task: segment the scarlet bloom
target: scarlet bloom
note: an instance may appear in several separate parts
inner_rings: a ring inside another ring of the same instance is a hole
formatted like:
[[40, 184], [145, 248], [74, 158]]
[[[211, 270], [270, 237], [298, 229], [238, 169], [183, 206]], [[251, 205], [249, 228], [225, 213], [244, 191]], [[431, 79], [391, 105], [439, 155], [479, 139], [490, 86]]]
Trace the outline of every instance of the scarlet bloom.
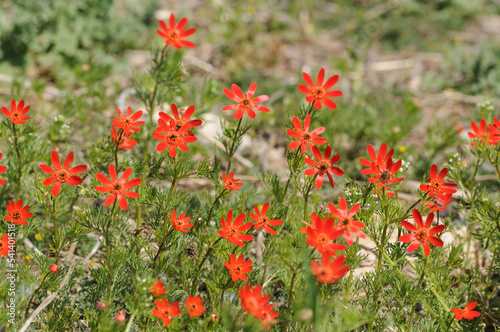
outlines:
[[425, 206], [430, 209], [431, 212], [436, 212], [440, 210], [445, 210], [447, 205], [453, 201], [452, 196], [452, 194], [444, 194], [442, 195], [433, 197], [430, 202], [427, 202]]
[[286, 130], [289, 135], [299, 140], [294, 141], [289, 144], [289, 149], [295, 149], [300, 147], [303, 155], [305, 154], [307, 146], [312, 150], [313, 144], [324, 145], [327, 141], [324, 137], [316, 137], [325, 131], [325, 127], [321, 127], [317, 128], [310, 132], [309, 133], [309, 128], [311, 120], [311, 116], [308, 114], [306, 117], [303, 128], [298, 118], [294, 117], [292, 120], [295, 130], [291, 129]]
[[56, 196], [59, 194], [62, 183], [66, 183], [70, 185], [77, 185], [81, 184], [82, 180], [80, 177], [75, 175], [84, 171], [87, 169], [87, 165], [79, 165], [69, 169], [70, 166], [73, 161], [74, 157], [74, 153], [70, 152], [66, 158], [62, 168], [58, 154], [54, 150], [51, 153], [51, 160], [53, 165], [55, 169], [53, 169], [47, 165], [43, 164], [40, 165], [40, 168], [45, 172], [52, 176], [47, 178], [43, 183], [44, 187], [53, 184], [51, 191], [51, 195]]
[[458, 185], [454, 183], [444, 182], [443, 181], [448, 172], [448, 168], [444, 168], [438, 173], [436, 164], [432, 164], [430, 171], [430, 175], [429, 184], [420, 184], [420, 190], [424, 191], [431, 196], [435, 195], [452, 194], [458, 190], [448, 187], [455, 187]]
[[144, 124], [144, 121], [137, 121], [142, 115], [143, 111], [138, 111], [132, 114], [132, 108], [128, 106], [126, 114], [122, 114], [121, 110], [117, 107], [117, 115], [118, 116], [114, 115], [115, 120], [112, 120], [113, 124], [117, 127], [122, 129], [128, 133], [132, 131], [140, 131], [139, 126]]
[[[159, 115], [166, 123], [174, 122], [177, 130], [186, 125], [188, 128], [197, 127], [201, 125], [202, 121], [197, 119], [193, 120], [188, 120], [193, 114], [195, 110], [195, 106], [191, 105], [186, 109], [180, 118], [179, 112], [176, 105], [173, 102], [171, 105], [172, 114], [175, 116], [173, 118], [165, 112], [160, 112]], [[190, 130], [187, 130], [186, 133], [189, 136], [195, 136]], [[157, 127], [157, 132], [161, 132], [161, 127]]]
[[241, 119], [246, 111], [249, 117], [253, 119], [256, 115], [254, 109], [263, 112], [268, 112], [271, 110], [261, 105], [256, 104], [261, 103], [267, 101], [269, 97], [267, 95], [263, 95], [253, 98], [252, 98], [256, 91], [257, 83], [252, 83], [247, 91], [246, 95], [243, 95], [243, 93], [239, 86], [235, 84], [231, 84], [231, 90], [225, 88], [223, 91], [228, 98], [238, 103], [236, 104], [223, 107], [223, 111], [233, 110], [237, 109], [234, 115], [235, 120]]
[[[0, 166], [0, 174], [4, 173], [7, 169], [7, 167], [5, 166]], [[6, 182], [2, 179], [0, 179], [0, 185], [5, 185]], [[0, 159], [1, 159], [3, 155], [2, 154], [1, 152], [0, 154]]]
[[413, 233], [406, 234], [399, 237], [399, 241], [405, 243], [412, 242], [409, 246], [407, 250], [408, 252], [412, 252], [418, 248], [422, 242], [425, 255], [429, 257], [430, 251], [429, 241], [435, 246], [442, 247], [444, 242], [439, 238], [432, 235], [440, 233], [445, 229], [445, 225], [439, 225], [429, 229], [432, 224], [434, 214], [430, 213], [427, 217], [425, 225], [423, 224], [422, 217], [420, 213], [417, 209], [413, 209], [413, 216], [416, 223], [417, 227], [413, 225], [406, 221], [402, 221], [402, 226], [408, 230]]
[[339, 167], [333, 166], [340, 158], [340, 154], [335, 154], [332, 158], [331, 156], [332, 150], [330, 146], [327, 146], [323, 157], [319, 149], [314, 145], [311, 150], [318, 161], [313, 161], [315, 160], [308, 158], [303, 159], [308, 164], [315, 167], [305, 170], [305, 175], [311, 176], [312, 175], [318, 174], [316, 178], [316, 183], [315, 185], [317, 189], [320, 189], [324, 181], [324, 175], [326, 174], [330, 182], [331, 187], [334, 188], [334, 183], [333, 178], [330, 172], [338, 176], [342, 176], [344, 173]]
[[31, 117], [24, 117], [25, 114], [29, 111], [30, 107], [31, 106], [25, 106], [24, 100], [22, 100], [16, 105], [16, 101], [12, 99], [11, 104], [11, 110], [9, 111], [6, 107], [2, 107], [2, 111], [5, 116], [9, 117], [12, 123], [17, 124], [24, 124]]
[[235, 282], [239, 280], [245, 280], [249, 279], [244, 275], [250, 272], [254, 269], [251, 267], [252, 261], [250, 260], [244, 261], [244, 256], [240, 255], [237, 260], [235, 255], [231, 254], [229, 262], [224, 262], [225, 266], [229, 271], [231, 275], [232, 280]]
[[330, 98], [342, 96], [342, 91], [336, 90], [331, 91], [327, 91], [335, 85], [339, 79], [338, 75], [331, 76], [323, 85], [323, 83], [325, 76], [325, 71], [322, 67], [319, 72], [317, 78], [317, 83], [315, 84], [311, 78], [307, 73], [303, 72], [303, 77], [307, 85], [299, 85], [298, 89], [307, 96], [306, 101], [310, 103], [314, 103], [315, 108], [319, 110], [321, 109], [323, 104], [330, 109], [336, 109], [337, 105]]
[[224, 184], [224, 187], [228, 190], [240, 191], [241, 190], [237, 188], [240, 187], [244, 184], [241, 183], [237, 183], [241, 180], [239, 179], [234, 179], [234, 172], [230, 172], [227, 176], [225, 172], [223, 172], [222, 176]]
[[389, 159], [383, 169], [373, 166], [374, 177], [368, 178], [368, 182], [376, 184], [375, 192], [379, 192], [381, 188], [389, 197], [395, 196], [395, 194], [391, 192], [388, 192], [388, 190], [393, 184], [398, 183], [404, 181], [404, 177], [395, 178], [397, 173], [401, 167], [402, 161], [400, 160], [395, 163], [393, 163], [392, 159]]
[[481, 315], [478, 311], [472, 311], [477, 305], [477, 304], [476, 300], [466, 305], [463, 309], [459, 308], [460, 309], [452, 308], [451, 310], [455, 315], [455, 319], [459, 320], [459, 322], [463, 318], [471, 320], [472, 319]]
[[235, 219], [234, 224], [232, 220], [233, 216], [233, 211], [229, 209], [227, 217], [227, 224], [223, 216], [221, 219], [222, 230], [218, 230], [219, 235], [224, 238], [227, 238], [229, 242], [235, 244], [239, 246], [244, 246], [244, 243], [241, 241], [249, 241], [253, 240], [253, 236], [246, 234], [239, 234], [245, 231], [252, 227], [253, 223], [249, 222], [242, 225], [242, 224], [246, 217], [245, 213], [242, 213]]
[[328, 205], [329, 209], [332, 214], [339, 222], [339, 226], [335, 226], [340, 229], [341, 229], [344, 234], [345, 240], [350, 247], [353, 244], [352, 239], [350, 232], [359, 237], [364, 239], [367, 236], [358, 228], [365, 228], [364, 224], [358, 221], [351, 219], [358, 211], [360, 207], [360, 203], [356, 204], [348, 211], [347, 201], [342, 197], [339, 202], [339, 210], [332, 204]]
[[384, 141], [379, 150], [378, 157], [373, 146], [369, 145], [367, 149], [369, 154], [370, 160], [363, 158], [359, 160], [363, 165], [369, 167], [362, 170], [360, 173], [366, 175], [375, 173], [378, 169], [378, 172], [382, 173], [387, 170], [387, 163], [392, 157], [394, 153], [394, 148], [387, 152], [387, 145]]
[[159, 300], [155, 300], [155, 302], [157, 309], [152, 309], [151, 312], [158, 318], [162, 320], [165, 326], [169, 326], [170, 323], [172, 318], [180, 315], [182, 311], [178, 309], [178, 305], [179, 305], [178, 301], [173, 302], [171, 306], [170, 307], [168, 301], [165, 297], [161, 301]]
[[206, 309], [203, 305], [202, 307], [203, 301], [204, 300], [200, 299], [200, 294], [195, 297], [192, 296], [194, 295], [190, 295], [186, 301], [186, 309], [191, 317], [197, 316], [201, 316], [204, 311], [206, 311]]
[[268, 331], [272, 328], [269, 324], [273, 323], [273, 324], [277, 322], [276, 318], [279, 316], [279, 312], [273, 312], [272, 310], [274, 305], [273, 304], [270, 304], [262, 306], [260, 316], [262, 317], [260, 318], [262, 325], [264, 325]]
[[122, 130], [118, 133], [117, 134], [116, 128], [117, 127], [113, 125], [111, 131], [111, 136], [113, 140], [113, 143], [120, 149], [126, 150], [130, 149], [134, 149], [134, 145], [138, 142], [135, 140], [131, 139], [133, 134], [132, 132], [126, 132]]
[[261, 211], [260, 212], [257, 206], [254, 207], [255, 215], [252, 211], [250, 214], [251, 218], [255, 221], [254, 227], [258, 230], [261, 228], [265, 230], [267, 232], [275, 236], [276, 232], [276, 231], [270, 228], [269, 226], [276, 226], [281, 224], [284, 222], [281, 220], [270, 220], [270, 219], [266, 214], [270, 205], [267, 201], [263, 206]]
[[325, 218], [325, 220], [313, 213], [311, 216], [313, 221], [313, 225], [309, 225], [305, 230], [301, 228], [301, 232], [307, 234], [308, 236], [306, 240], [307, 244], [317, 249], [320, 254], [324, 255], [335, 256], [335, 251], [344, 250], [347, 248], [343, 244], [332, 243], [330, 242], [343, 234], [343, 230], [334, 226], [334, 218]]
[[262, 290], [262, 286], [257, 286], [253, 289], [251, 285], [247, 285], [239, 289], [239, 297], [241, 301], [242, 308], [247, 312], [252, 315], [261, 320], [261, 323], [269, 330], [270, 328], [269, 323], [275, 323], [279, 313], [270, 311], [273, 309], [273, 305], [269, 303], [270, 297], [269, 295], [261, 295]]
[[56, 274], [58, 273], [60, 269], [58, 265], [54, 264], [50, 265], [49, 268], [50, 272], [54, 273], [52, 274]]
[[105, 186], [99, 186], [95, 187], [96, 190], [103, 193], [111, 193], [105, 200], [105, 205], [108, 206], [114, 203], [116, 198], [120, 207], [124, 210], [126, 210], [128, 206], [127, 200], [125, 196], [132, 198], [135, 198], [139, 196], [139, 194], [135, 192], [127, 190], [125, 189], [131, 188], [137, 186], [141, 184], [142, 180], [138, 178], [128, 181], [127, 180], [130, 176], [132, 172], [131, 168], [126, 169], [118, 181], [116, 170], [114, 165], [111, 163], [109, 167], [110, 181], [107, 177], [100, 173], [96, 174], [97, 179]]
[[163, 289], [164, 285], [165, 284], [158, 280], [150, 289], [150, 290], [154, 296], [157, 296], [165, 293], [166, 291], [167, 290]]
[[[495, 126], [491, 124], [488, 127], [485, 119], [481, 119], [479, 123], [479, 127], [473, 122], [471, 122], [471, 127], [474, 132], [468, 132], [469, 137], [473, 140], [478, 140], [480, 145], [488, 144], [489, 145], [498, 145], [498, 141], [500, 140], [500, 131]], [[471, 146], [477, 146], [477, 142], [471, 142]]]
[[189, 29], [182, 31], [187, 24], [187, 18], [182, 18], [176, 26], [175, 17], [172, 13], [169, 19], [169, 26], [166, 25], [164, 21], [160, 20], [159, 24], [162, 30], [157, 30], [158, 35], [165, 39], [166, 46], [172, 44], [174, 48], [180, 49], [184, 46], [185, 47], [193, 47], [196, 45], [192, 42], [184, 39], [197, 31], [194, 29]]
[[316, 275], [319, 282], [330, 283], [337, 282], [349, 271], [349, 267], [344, 265], [346, 261], [345, 256], [338, 256], [335, 260], [331, 261], [331, 256], [327, 255], [323, 255], [320, 266], [316, 261], [311, 261], [312, 267], [312, 273]]
[[7, 257], [9, 252], [14, 250], [13, 249], [10, 245], [9, 247], [9, 234], [5, 234], [2, 238], [0, 233], [0, 255], [6, 257]]
[[24, 220], [29, 218], [32, 217], [32, 213], [28, 213], [28, 212], [30, 208], [28, 205], [23, 207], [23, 201], [19, 200], [15, 204], [14, 200], [10, 200], [9, 205], [6, 205], [7, 212], [9, 213], [9, 216], [5, 216], [4, 219], [9, 222], [13, 222], [14, 226], [19, 224], [23, 225], [27, 225], [27, 222]]
[[177, 230], [177, 231], [186, 232], [191, 232], [187, 229], [192, 227], [195, 224], [188, 224], [191, 219], [190, 217], [185, 217], [187, 213], [183, 212], [179, 217], [176, 217], [176, 213], [174, 209], [171, 215], [171, 221], [173, 228]]
[[165, 150], [165, 149], [169, 148], [169, 156], [173, 159], [176, 155], [177, 148], [184, 151], [189, 151], [189, 147], [184, 143], [191, 143], [197, 140], [197, 138], [193, 136], [186, 136], [188, 130], [190, 125], [186, 124], [178, 129], [173, 119], [167, 123], [162, 119], [158, 120], [159, 127], [156, 128], [156, 132], [151, 135], [157, 140], [164, 141], [157, 145], [156, 150], [160, 152]]

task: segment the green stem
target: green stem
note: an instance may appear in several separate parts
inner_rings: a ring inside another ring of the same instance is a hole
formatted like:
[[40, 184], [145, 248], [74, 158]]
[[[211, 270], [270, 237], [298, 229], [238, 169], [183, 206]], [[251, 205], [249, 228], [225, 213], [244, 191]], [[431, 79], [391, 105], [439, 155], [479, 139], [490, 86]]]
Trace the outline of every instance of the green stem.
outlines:
[[108, 271], [107, 286], [107, 290], [108, 294], [107, 298], [107, 302], [110, 303], [111, 297], [111, 282], [112, 272], [110, 268], [109, 269], [109, 265], [111, 261], [111, 245], [109, 237], [109, 230], [114, 216], [116, 204], [117, 199], [116, 198], [113, 204], [111, 214], [109, 219], [106, 225], [106, 230], [105, 228], [104, 234], [106, 245], [107, 261], [109, 272]]
[[157, 262], [156, 261], [160, 254], [162, 250], [164, 245], [166, 242], [168, 238], [172, 233], [175, 229], [173, 227], [172, 230], [167, 234], [159, 247], [157, 252], [153, 260], [153, 262]]
[[224, 295], [226, 287], [228, 286], [232, 279], [231, 276], [226, 283], [222, 288], [221, 296], [219, 297], [221, 297], [220, 310], [222, 313], [224, 299]]
[[57, 223], [57, 219], [55, 214], [55, 210], [56, 202], [57, 198], [55, 197], [52, 198], [53, 202], [52, 211], [51, 211], [54, 228], [54, 241], [56, 241], [58, 233]]
[[20, 185], [22, 173], [22, 160], [18, 145], [18, 136], [15, 123], [13, 123], [14, 142], [13, 145], [17, 155], [18, 159], [18, 169], [16, 183], [17, 181], [16, 188], [16, 201], [19, 200], [20, 194]]
[[293, 288], [295, 281], [297, 273], [297, 269], [294, 269], [293, 272], [291, 281], [288, 293], [287, 307], [289, 311], [290, 310], [293, 296]]
[[241, 125], [242, 121], [243, 118], [240, 118], [238, 122], [237, 127], [234, 134], [233, 138], [233, 142], [231, 142], [229, 154], [229, 159], [228, 163], [227, 172], [228, 174], [230, 171], [232, 162], [232, 158], [235, 152], [235, 148], [237, 135]]
[[35, 296], [41, 288], [46, 278], [51, 272], [50, 271], [46, 273], [41, 282], [39, 286], [33, 293], [29, 301], [25, 311], [25, 318], [29, 317], [28, 316], [29, 309], [33, 300]]
[[209, 248], [206, 253], [199, 265], [198, 268], [198, 273], [194, 279], [191, 288], [191, 294], [194, 294], [194, 288], [198, 279], [201, 274], [201, 269], [208, 258], [210, 254], [213, 250], [216, 243], [217, 244], [220, 240], [224, 239], [221, 237], [220, 238], [213, 242], [209, 247]]
[[[350, 288], [352, 280], [353, 274], [353, 269], [350, 269], [349, 277], [345, 295], [344, 303], [347, 307], [349, 296]], [[354, 250], [355, 250], [355, 255], [357, 252], [359, 241], [359, 237], [357, 237], [356, 239], [355, 246], [351, 248]]]
[[[413, 317], [415, 312], [416, 306], [416, 304], [412, 304], [412, 309], [409, 321], [407, 327], [406, 332], [410, 332], [411, 330], [412, 325], [413, 321]], [[425, 258], [424, 261], [424, 266], [419, 280], [417, 284], [417, 289], [420, 289], [425, 275], [425, 270], [427, 263], [427, 258]]]
[[132, 326], [133, 322], [135, 318], [135, 314], [132, 314], [132, 316], [130, 318], [126, 328], [125, 332], [129, 332]]
[[208, 215], [207, 221], [205, 222], [209, 223], [214, 209], [215, 205], [220, 198], [226, 191], [227, 190], [225, 187], [224, 189], [216, 198], [213, 203]]

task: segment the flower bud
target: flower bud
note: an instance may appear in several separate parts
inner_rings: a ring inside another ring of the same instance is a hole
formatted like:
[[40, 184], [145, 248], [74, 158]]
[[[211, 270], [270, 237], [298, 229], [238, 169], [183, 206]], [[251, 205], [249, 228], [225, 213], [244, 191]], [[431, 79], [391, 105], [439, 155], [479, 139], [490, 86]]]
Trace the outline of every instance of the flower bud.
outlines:
[[115, 316], [115, 321], [119, 323], [121, 323], [125, 321], [126, 319], [125, 310], [120, 310]]
[[217, 320], [218, 316], [216, 313], [212, 313], [211, 316], [211, 320], [215, 322]]
[[54, 264], [53, 264], [49, 266], [50, 273], [51, 272], [55, 274], [57, 274], [58, 273], [60, 269], [58, 265]]
[[104, 302], [100, 302], [97, 304], [97, 308], [100, 310], [104, 310], [108, 307], [107, 306]]

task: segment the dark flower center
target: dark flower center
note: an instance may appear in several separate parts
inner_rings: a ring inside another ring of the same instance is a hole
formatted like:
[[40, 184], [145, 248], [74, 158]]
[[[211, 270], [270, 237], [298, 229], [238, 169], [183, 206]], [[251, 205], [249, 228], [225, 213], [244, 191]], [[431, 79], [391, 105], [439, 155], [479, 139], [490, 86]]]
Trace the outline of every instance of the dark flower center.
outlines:
[[261, 223], [266, 223], [270, 220], [265, 216], [263, 217], [262, 217], [261, 221], [263, 222]]
[[69, 175], [66, 170], [62, 169], [58, 171], [57, 178], [59, 182], [66, 182], [67, 178], [68, 180], [68, 175]]
[[114, 190], [119, 191], [121, 189], [121, 185], [117, 184], [114, 185]]
[[326, 170], [328, 168], [328, 164], [324, 163], [322, 163], [321, 162], [320, 167], [322, 170]]
[[323, 98], [324, 94], [324, 89], [320, 87], [316, 87], [313, 91], [313, 96], [314, 94], [316, 98]]
[[342, 219], [342, 224], [345, 226], [349, 224], [350, 223], [349, 219], [344, 219], [343, 221]]
[[174, 30], [172, 33], [171, 31], [170, 38], [175, 39], [173, 38], [177, 38], [177, 34]]
[[308, 133], [304, 135], [303, 138], [304, 140], [308, 140], [312, 138], [311, 137]]
[[19, 219], [21, 216], [20, 212], [17, 211], [13, 213], [12, 216], [14, 219]]
[[241, 103], [246, 106], [250, 104], [250, 101], [249, 100], [245, 98], [245, 99], [242, 100]]
[[416, 235], [417, 239], [420, 241], [426, 240], [428, 237], [428, 230], [426, 229], [419, 229]]

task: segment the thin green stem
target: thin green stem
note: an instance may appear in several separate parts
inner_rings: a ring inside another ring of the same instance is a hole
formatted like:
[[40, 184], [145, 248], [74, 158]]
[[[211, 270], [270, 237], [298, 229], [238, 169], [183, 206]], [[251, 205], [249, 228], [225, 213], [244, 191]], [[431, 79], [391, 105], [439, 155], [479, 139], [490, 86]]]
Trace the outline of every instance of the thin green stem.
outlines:
[[160, 245], [156, 254], [154, 258], [153, 257], [153, 262], [157, 262], [156, 261], [160, 254], [162, 250], [164, 245], [166, 242], [168, 238], [173, 232], [175, 230], [173, 227], [172, 229], [165, 237]]
[[[410, 332], [412, 327], [414, 312], [415, 314], [416, 305], [417, 304], [413, 303], [411, 312], [407, 327], [406, 332]], [[427, 258], [425, 258], [424, 261], [424, 266], [419, 280], [417, 284], [417, 289], [420, 289], [425, 275], [425, 269], [427, 265]]]
[[209, 247], [205, 255], [200, 263], [198, 267], [198, 272], [196, 276], [193, 281], [191, 288], [191, 294], [193, 294], [196, 283], [199, 278], [199, 277], [201, 274], [201, 269], [206, 261], [213, 250], [216, 243], [217, 244], [220, 240], [224, 239], [221, 237], [220, 238], [213, 242]]
[[297, 269], [294, 269], [293, 272], [291, 281], [288, 293], [287, 306], [288, 310], [290, 310], [292, 302], [293, 296], [293, 288], [297, 274]]
[[22, 172], [22, 160], [18, 145], [18, 134], [16, 129], [16, 125], [14, 122], [13, 125], [14, 140], [13, 145], [17, 155], [18, 159], [18, 169], [16, 183], [16, 201], [19, 200], [20, 194], [20, 187]]
[[131, 328], [135, 318], [135, 314], [132, 314], [132, 316], [130, 318], [126, 328], [125, 332], [129, 332]]
[[232, 161], [233, 156], [235, 152], [235, 148], [237, 135], [241, 125], [242, 121], [243, 118], [240, 118], [238, 122], [237, 127], [234, 133], [233, 140], [230, 144], [229, 158], [227, 170], [228, 174], [230, 172]]
[[220, 306], [220, 310], [222, 313], [224, 299], [224, 295], [226, 287], [228, 286], [232, 279], [231, 276], [226, 283], [222, 288], [222, 291], [220, 296], [221, 300]]
[[25, 318], [29, 317], [28, 316], [29, 309], [33, 300], [35, 296], [41, 288], [46, 278], [51, 272], [50, 271], [46, 273], [41, 282], [39, 286], [33, 293], [28, 302], [28, 304], [25, 311]]
[[220, 198], [226, 191], [227, 190], [225, 187], [224, 189], [216, 198], [213, 203], [209, 212], [208, 217], [206, 222], [209, 223], [214, 209], [215, 205]]
[[111, 297], [111, 282], [112, 272], [109, 266], [111, 259], [111, 245], [109, 237], [109, 231], [115, 212], [116, 203], [117, 199], [116, 198], [113, 204], [111, 214], [106, 225], [104, 232], [105, 241], [106, 245], [107, 262], [109, 271], [108, 270], [107, 286], [107, 290], [108, 294], [107, 298], [107, 302], [110, 303]]
[[[349, 298], [349, 294], [352, 280], [353, 276], [353, 269], [350, 269], [349, 277], [344, 300], [344, 304], [347, 306]], [[352, 251], [353, 249], [356, 254], [357, 252], [359, 241], [359, 237], [356, 238], [355, 246], [352, 247]]]

